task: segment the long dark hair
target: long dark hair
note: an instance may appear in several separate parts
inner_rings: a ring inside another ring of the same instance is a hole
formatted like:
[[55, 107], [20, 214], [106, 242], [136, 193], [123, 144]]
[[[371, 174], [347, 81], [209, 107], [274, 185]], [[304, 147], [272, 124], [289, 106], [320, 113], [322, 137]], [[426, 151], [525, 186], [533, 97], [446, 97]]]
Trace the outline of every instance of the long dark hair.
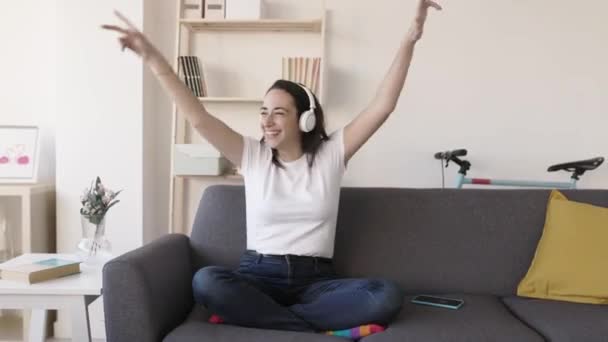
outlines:
[[[301, 132], [301, 144], [303, 152], [306, 154], [309, 167], [312, 167], [316, 154], [318, 150], [323, 142], [329, 140], [328, 136], [325, 129], [325, 123], [323, 110], [315, 94], [313, 93], [315, 104], [315, 110], [316, 124], [312, 131], [308, 132]], [[297, 111], [297, 117], [298, 123], [302, 113], [310, 108], [309, 98], [305, 91], [299, 84], [286, 80], [278, 80], [268, 89], [267, 93], [274, 89], [280, 89], [290, 94], [294, 101]], [[278, 158], [278, 151], [272, 147], [272, 163], [278, 167], [284, 168]], [[264, 137], [260, 140], [264, 143]]]

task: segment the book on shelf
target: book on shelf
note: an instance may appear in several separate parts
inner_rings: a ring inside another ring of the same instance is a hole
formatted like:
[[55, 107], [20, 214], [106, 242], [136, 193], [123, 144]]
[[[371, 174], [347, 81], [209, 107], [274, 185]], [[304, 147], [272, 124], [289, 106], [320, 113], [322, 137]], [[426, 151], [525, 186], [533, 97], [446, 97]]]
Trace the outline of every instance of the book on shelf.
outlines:
[[24, 282], [31, 284], [75, 274], [80, 272], [80, 261], [71, 260], [51, 257], [40, 260], [27, 260], [10, 262], [10, 260], [0, 265], [0, 278], [4, 280], [8, 280]]
[[319, 81], [321, 62], [321, 57], [283, 57], [282, 62], [282, 78], [291, 81], [303, 84], [309, 88], [315, 95], [319, 89]]
[[191, 82], [192, 81], [191, 74], [188, 68], [187, 67], [185, 60], [185, 56], [180, 56], [178, 57], [179, 65], [179, 73], [187, 87], [195, 94], [195, 90]]
[[184, 82], [193, 93], [196, 97], [202, 97], [207, 96], [207, 89], [205, 80], [201, 65], [198, 57], [194, 56], [179, 56], [178, 59], [179, 63], [180, 73]]
[[199, 58], [195, 57], [196, 56], [191, 56], [191, 60], [194, 67], [195, 79], [200, 88], [202, 96], [208, 96], [208, 94], [205, 80], [203, 76], [202, 69]]

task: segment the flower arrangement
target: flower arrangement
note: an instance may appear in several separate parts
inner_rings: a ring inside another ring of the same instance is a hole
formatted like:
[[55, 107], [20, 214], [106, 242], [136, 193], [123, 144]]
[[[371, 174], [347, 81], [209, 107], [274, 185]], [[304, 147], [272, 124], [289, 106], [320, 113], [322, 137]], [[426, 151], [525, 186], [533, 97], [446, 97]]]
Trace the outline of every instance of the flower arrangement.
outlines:
[[115, 192], [105, 187], [101, 181], [100, 177], [97, 177], [90, 188], [86, 189], [81, 197], [81, 206], [80, 213], [83, 218], [83, 231], [85, 230], [84, 223], [84, 219], [96, 227], [90, 246], [86, 248], [90, 254], [95, 254], [98, 249], [101, 248], [104, 238], [105, 228], [103, 222], [105, 216], [109, 209], [120, 201], [115, 199], [119, 195], [122, 190]]
[[114, 200], [122, 190], [117, 192], [105, 188], [98, 176], [90, 188], [85, 190], [81, 198], [82, 207], [80, 210], [80, 214], [90, 221], [93, 224], [99, 224], [102, 220], [109, 209], [121, 200]]

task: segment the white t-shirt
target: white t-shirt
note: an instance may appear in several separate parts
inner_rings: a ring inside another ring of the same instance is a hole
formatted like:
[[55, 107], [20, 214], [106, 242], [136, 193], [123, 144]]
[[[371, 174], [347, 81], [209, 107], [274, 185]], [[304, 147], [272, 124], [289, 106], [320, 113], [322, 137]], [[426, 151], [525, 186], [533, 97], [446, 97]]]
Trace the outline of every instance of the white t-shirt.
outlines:
[[244, 178], [246, 199], [247, 248], [266, 254], [288, 254], [325, 257], [329, 258], [333, 257], [336, 224], [341, 183], [346, 168], [344, 157], [343, 128], [330, 134], [330, 139], [322, 143], [316, 155], [312, 168], [309, 167], [306, 153], [298, 160], [287, 162], [281, 161], [285, 168], [279, 168], [272, 163], [272, 151], [269, 146], [253, 138], [244, 136], [244, 147], [240, 169]]

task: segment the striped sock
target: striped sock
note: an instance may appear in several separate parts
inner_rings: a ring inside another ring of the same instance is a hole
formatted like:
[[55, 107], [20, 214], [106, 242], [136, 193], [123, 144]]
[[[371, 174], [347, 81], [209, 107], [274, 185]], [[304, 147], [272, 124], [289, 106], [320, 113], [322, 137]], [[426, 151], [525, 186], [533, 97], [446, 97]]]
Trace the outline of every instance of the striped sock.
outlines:
[[385, 329], [384, 327], [376, 324], [369, 324], [365, 325], [362, 325], [354, 328], [341, 330], [337, 330], [329, 331], [325, 332], [326, 335], [345, 337], [353, 339], [358, 339], [376, 333], [384, 331]]
[[220, 324], [224, 322], [222, 318], [215, 314], [212, 314], [208, 320], [209, 323], [216, 324]]

